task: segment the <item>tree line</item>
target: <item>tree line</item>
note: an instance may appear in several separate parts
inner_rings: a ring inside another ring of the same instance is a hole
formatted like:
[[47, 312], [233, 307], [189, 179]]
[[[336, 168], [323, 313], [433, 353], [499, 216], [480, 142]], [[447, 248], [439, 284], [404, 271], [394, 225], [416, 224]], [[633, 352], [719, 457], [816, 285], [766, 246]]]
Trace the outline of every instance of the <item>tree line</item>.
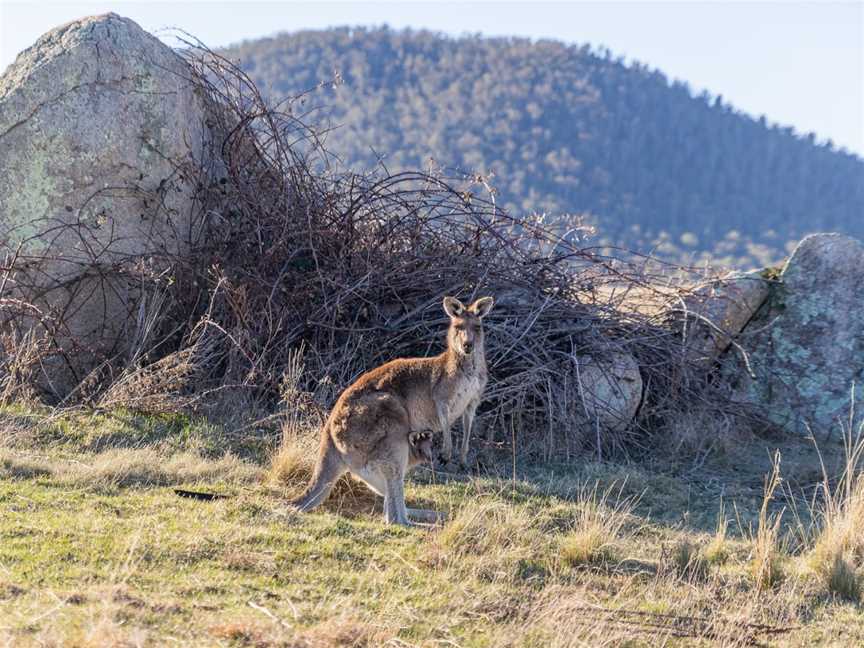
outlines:
[[658, 70], [614, 57], [608, 49], [518, 38], [449, 37], [425, 31], [354, 28], [339, 28], [322, 31], [306, 31], [246, 42], [226, 51], [274, 98], [294, 96], [311, 89], [292, 109], [327, 129], [326, 145], [348, 165], [361, 169], [383, 164], [391, 171], [434, 166], [465, 174], [480, 173], [490, 178], [500, 204], [517, 213], [539, 213], [564, 228], [583, 221], [596, 227], [593, 244], [625, 246], [684, 260], [710, 260], [731, 265], [762, 264], [780, 259], [794, 240], [811, 231], [840, 231], [864, 238], [864, 160], [829, 142], [739, 111], [717, 96], [694, 93], [687, 83], [671, 80]]

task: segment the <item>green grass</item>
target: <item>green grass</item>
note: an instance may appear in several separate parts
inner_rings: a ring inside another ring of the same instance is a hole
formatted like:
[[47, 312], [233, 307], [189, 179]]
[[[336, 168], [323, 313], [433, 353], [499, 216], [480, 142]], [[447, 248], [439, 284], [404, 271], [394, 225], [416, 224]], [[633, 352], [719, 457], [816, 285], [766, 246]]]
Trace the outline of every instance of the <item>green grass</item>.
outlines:
[[[702, 473], [678, 479], [674, 466], [599, 464], [526, 469], [514, 479], [506, 474], [443, 484], [422, 472], [408, 485], [408, 502], [449, 512], [450, 521], [440, 528], [400, 528], [383, 525], [380, 501], [360, 488], [340, 489], [321, 511], [300, 516], [284, 506], [293, 489], [269, 478], [268, 459], [275, 448], [265, 434], [233, 436], [208, 424], [182, 417], [145, 418], [126, 413], [65, 415], [59, 422], [18, 410], [2, 414], [19, 432], [0, 451], [0, 645], [116, 646], [134, 645], [265, 646], [568, 646], [741, 645], [745, 622], [797, 627], [768, 645], [856, 645], [864, 642], [864, 611], [859, 603], [833, 595], [819, 578], [795, 569], [771, 588], [757, 587], [750, 571], [759, 540], [742, 529], [722, 527], [723, 560], [701, 558], [715, 539], [720, 499]], [[692, 622], [683, 626], [704, 639], [671, 636], [668, 630], [619, 620], [636, 612], [712, 618], [711, 626]], [[718, 486], [742, 521], [768, 516], [760, 498], [729, 496], [732, 483]], [[175, 496], [175, 485], [218, 492], [230, 497], [205, 503]], [[723, 466], [708, 465], [715, 481]], [[785, 562], [799, 560], [798, 554], [783, 553]], [[761, 475], [753, 475], [754, 488], [761, 491]]]

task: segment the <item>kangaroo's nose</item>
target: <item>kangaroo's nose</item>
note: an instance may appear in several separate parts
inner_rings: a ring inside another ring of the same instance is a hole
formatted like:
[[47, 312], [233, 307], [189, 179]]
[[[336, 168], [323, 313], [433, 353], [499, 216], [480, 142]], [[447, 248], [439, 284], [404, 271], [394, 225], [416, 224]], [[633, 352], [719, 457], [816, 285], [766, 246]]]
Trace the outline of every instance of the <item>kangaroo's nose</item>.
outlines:
[[469, 342], [465, 342], [463, 345], [463, 349], [465, 354], [467, 355], [472, 353], [473, 349], [473, 343]]

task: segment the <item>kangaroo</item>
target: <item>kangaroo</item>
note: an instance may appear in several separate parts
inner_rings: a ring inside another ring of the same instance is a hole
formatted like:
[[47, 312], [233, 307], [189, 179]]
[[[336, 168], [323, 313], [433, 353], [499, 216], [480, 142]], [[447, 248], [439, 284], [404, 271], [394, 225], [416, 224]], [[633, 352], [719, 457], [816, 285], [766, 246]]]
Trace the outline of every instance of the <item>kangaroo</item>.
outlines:
[[338, 478], [348, 470], [384, 498], [384, 515], [387, 523], [410, 525], [409, 514], [420, 521], [433, 522], [442, 518], [436, 511], [406, 508], [404, 497], [404, 477], [409, 467], [431, 459], [431, 430], [443, 433], [442, 456], [449, 462], [452, 452], [451, 425], [462, 416], [463, 434], [460, 458], [465, 463], [473, 419], [487, 381], [484, 338], [482, 320], [495, 304], [491, 297], [482, 297], [467, 307], [456, 298], [447, 296], [443, 301], [444, 312], [450, 317], [446, 352], [431, 358], [403, 358], [394, 360], [364, 374], [341, 394], [322, 428], [319, 454], [312, 478], [303, 495], [291, 504], [304, 512], [315, 508], [325, 500]]

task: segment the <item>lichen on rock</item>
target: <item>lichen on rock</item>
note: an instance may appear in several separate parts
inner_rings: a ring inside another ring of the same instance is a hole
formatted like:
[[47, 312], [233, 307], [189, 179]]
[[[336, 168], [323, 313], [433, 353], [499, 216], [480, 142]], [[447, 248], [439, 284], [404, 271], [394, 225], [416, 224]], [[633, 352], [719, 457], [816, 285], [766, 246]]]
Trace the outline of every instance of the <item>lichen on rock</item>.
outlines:
[[[755, 377], [750, 377], [738, 356], [729, 354], [725, 369], [738, 383], [738, 397], [742, 403], [758, 406], [770, 422], [784, 430], [798, 434], [826, 434], [849, 417], [850, 410], [864, 415], [864, 262], [864, 247], [858, 240], [839, 234], [813, 234], [802, 240], [784, 266], [767, 302], [743, 333], [741, 342], [748, 355]], [[853, 385], [857, 386], [854, 404], [852, 400]]]
[[201, 224], [195, 221], [195, 188], [182, 171], [185, 165], [201, 163], [214, 136], [207, 125], [208, 105], [194, 86], [192, 69], [182, 57], [129, 19], [110, 14], [84, 18], [52, 30], [21, 54], [0, 79], [0, 244], [7, 255], [17, 252], [26, 269], [15, 277], [16, 296], [37, 304], [45, 316], [39, 321], [18, 320], [19, 326], [43, 326], [66, 358], [61, 366], [76, 375], [52, 381], [54, 387], [79, 378], [93, 365], [112, 354], [122, 353], [125, 343], [134, 338], [140, 291], [124, 269], [136, 264], [148, 263], [156, 273], [165, 268], [171, 255], [182, 255]]

